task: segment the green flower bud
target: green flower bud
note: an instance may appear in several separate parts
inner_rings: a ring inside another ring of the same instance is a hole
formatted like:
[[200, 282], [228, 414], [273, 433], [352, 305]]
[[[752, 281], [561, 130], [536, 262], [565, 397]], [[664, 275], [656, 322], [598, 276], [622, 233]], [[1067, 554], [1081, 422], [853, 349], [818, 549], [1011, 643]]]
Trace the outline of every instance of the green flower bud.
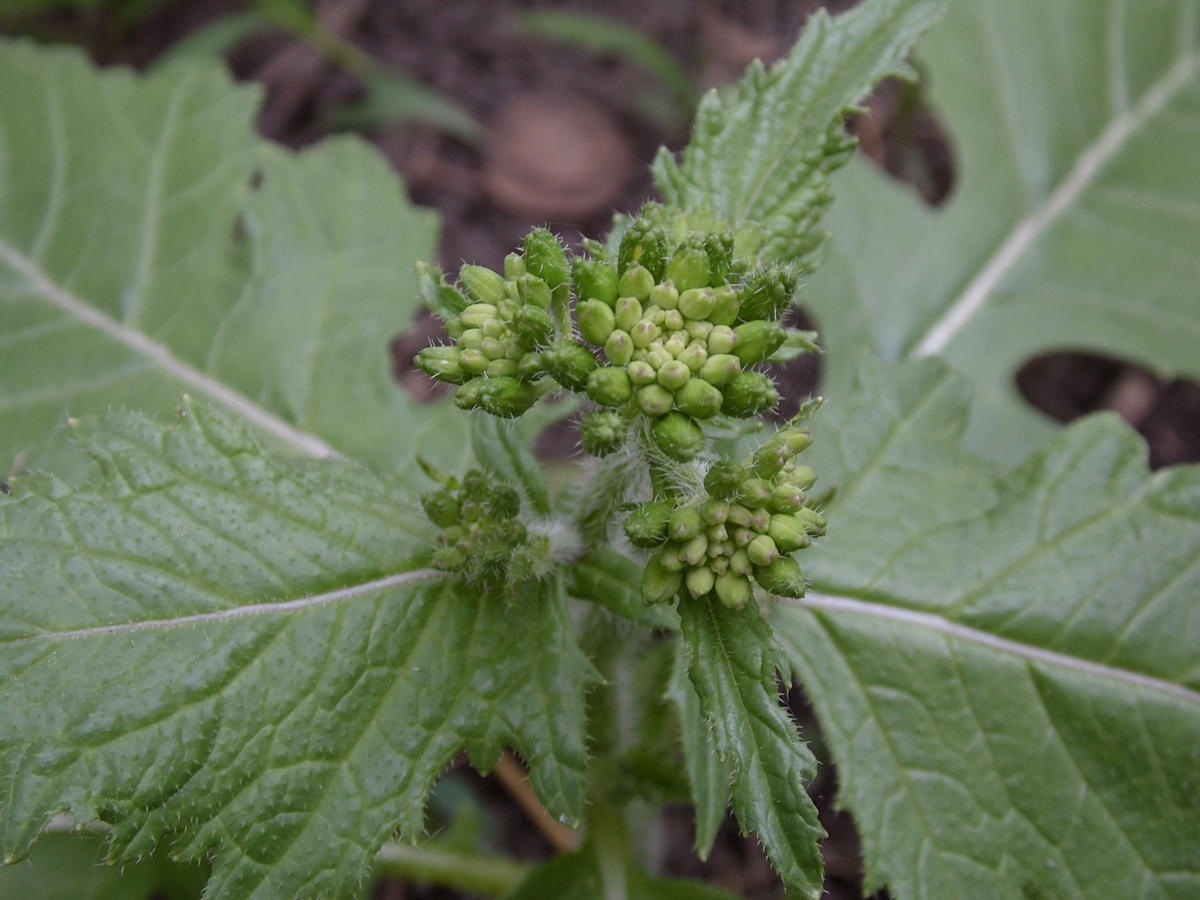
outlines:
[[708, 358], [708, 352], [702, 344], [697, 341], [693, 341], [685, 347], [683, 351], [679, 353], [677, 360], [687, 366], [690, 372], [697, 375]]
[[734, 609], [742, 609], [749, 601], [752, 595], [751, 582], [743, 575], [736, 574], [731, 571], [717, 577], [715, 581], [715, 590], [719, 599], [726, 607]]
[[737, 357], [730, 354], [716, 354], [708, 357], [697, 374], [703, 380], [717, 388], [721, 388], [731, 379], [741, 372], [741, 364]]
[[671, 354], [661, 347], [648, 349], [645, 356], [645, 361], [654, 368], [657, 376], [657, 370], [661, 368], [664, 364], [672, 360]]
[[526, 268], [528, 272], [546, 282], [552, 290], [570, 279], [571, 272], [566, 255], [557, 237], [546, 228], [535, 228], [525, 238], [523, 247]]
[[501, 339], [509, 336], [510, 330], [500, 316], [489, 319], [482, 324], [481, 329], [486, 338]]
[[464, 330], [458, 340], [458, 345], [460, 349], [481, 349], [486, 336], [483, 330], [479, 328], [471, 328]]
[[615, 366], [625, 366], [632, 360], [635, 349], [632, 339], [628, 333], [619, 329], [613, 331], [604, 343], [604, 352], [609, 361]]
[[793, 455], [789, 451], [785, 441], [776, 436], [770, 440], [756, 451], [752, 457], [752, 467], [755, 473], [762, 478], [773, 479], [781, 472]]
[[675, 509], [670, 515], [668, 529], [668, 534], [671, 539], [677, 542], [686, 542], [704, 532], [705, 524], [700, 509], [694, 506], [688, 506]]
[[663, 322], [661, 324], [664, 329], [671, 331], [675, 331], [685, 328], [685, 323], [684, 318], [678, 309], [673, 308], [664, 310]]
[[672, 281], [681, 293], [691, 289], [709, 287], [711, 272], [708, 256], [701, 247], [685, 246], [678, 250], [664, 269], [664, 277]]
[[694, 340], [706, 342], [709, 335], [714, 327], [712, 323], [706, 320], [689, 320], [685, 322], [685, 327], [688, 334]]
[[584, 416], [580, 423], [581, 444], [585, 452], [591, 455], [601, 457], [613, 452], [621, 447], [625, 440], [629, 425], [628, 420], [616, 412], [604, 411], [597, 411]]
[[458, 279], [460, 285], [471, 299], [478, 303], [495, 305], [503, 298], [505, 277], [483, 266], [465, 264], [460, 269]]
[[740, 301], [736, 290], [730, 286], [724, 285], [714, 289], [714, 307], [707, 319], [716, 326], [732, 326], [737, 320], [740, 309]]
[[642, 319], [643, 309], [641, 302], [635, 296], [623, 296], [618, 299], [615, 309], [615, 326], [625, 331], [629, 331]]
[[606, 262], [576, 257], [573, 261], [573, 269], [574, 283], [578, 297], [582, 301], [596, 299], [610, 306], [614, 306], [619, 295], [618, 283], [619, 277], [615, 267]]
[[[719, 389], [700, 379], [691, 379], [675, 393], [675, 404], [680, 411], [698, 419], [706, 419], [715, 416], [721, 409], [724, 398]], [[662, 370], [659, 374], [661, 382]]]
[[540, 278], [527, 274], [517, 279], [516, 284], [517, 299], [520, 303], [534, 306], [547, 311], [550, 307], [553, 299], [552, 290], [548, 284]]
[[427, 517], [433, 524], [441, 528], [449, 528], [456, 525], [460, 522], [461, 510], [459, 502], [452, 491], [445, 489], [441, 489], [420, 494], [420, 501]]
[[749, 418], [778, 404], [779, 396], [770, 378], [762, 373], [742, 371], [731, 377], [724, 387], [724, 402], [722, 408], [724, 414], [739, 418]]
[[708, 526], [722, 525], [728, 520], [729, 505], [725, 500], [711, 498], [701, 503], [700, 512], [703, 520]]
[[646, 348], [661, 335], [662, 329], [650, 320], [644, 318], [635, 324], [629, 333], [635, 348], [640, 349]]
[[746, 547], [759, 534], [748, 527], [739, 527], [735, 526], [732, 531], [731, 538], [735, 547], [740, 548]]
[[[632, 267], [639, 266], [645, 269], [651, 277], [651, 283], [661, 280], [666, 259], [670, 251], [670, 237], [665, 229], [655, 227], [645, 220], [639, 219], [631, 223], [623, 234], [618, 253], [618, 270], [625, 275]], [[622, 295], [631, 293], [622, 288]], [[643, 300], [641, 295], [633, 294]]]
[[482, 375], [492, 360], [480, 349], [472, 349], [468, 348], [460, 351], [460, 364], [464, 370], [470, 374], [470, 376]]
[[694, 566], [699, 564], [707, 558], [707, 552], [709, 548], [708, 538], [703, 534], [699, 534], [687, 541], [680, 550], [680, 557], [689, 565]]
[[825, 534], [826, 524], [826, 520], [821, 514], [808, 507], [803, 507], [794, 514], [795, 517], [808, 534], [815, 536], [819, 536]]
[[536, 352], [529, 352], [522, 355], [518, 363], [517, 374], [522, 380], [530, 381], [540, 377], [544, 370], [541, 354]]
[[668, 504], [659, 502], [647, 502], [636, 507], [625, 520], [624, 529], [631, 543], [636, 547], [649, 548], [661, 545], [667, 538], [669, 521], [673, 511]]
[[643, 601], [648, 605], [669, 602], [677, 595], [683, 584], [683, 578], [679, 571], [669, 571], [663, 563], [662, 553], [654, 555], [649, 559], [643, 572], [642, 583], [642, 593]]
[[604, 406], [617, 407], [624, 405], [632, 395], [632, 385], [624, 368], [614, 367], [595, 368], [588, 376], [586, 390], [587, 395], [594, 401]]
[[633, 360], [626, 366], [626, 370], [633, 384], [639, 386], [651, 384], [657, 382], [657, 371], [648, 362], [641, 360]]
[[479, 302], [467, 307], [459, 317], [459, 321], [468, 328], [483, 328], [485, 324], [498, 319], [499, 315], [498, 309], [494, 304]]
[[[715, 498], [729, 498], [735, 495], [743, 482], [748, 476], [747, 470], [739, 463], [728, 460], [722, 460], [717, 462], [710, 468], [705, 477], [704, 486], [709, 495]], [[732, 507], [727, 512], [732, 519]]]
[[786, 473], [786, 479], [789, 484], [792, 484], [804, 491], [809, 490], [816, 482], [818, 477], [815, 471], [810, 466], [804, 465], [798, 465]]
[[772, 516], [767, 533], [781, 553], [786, 554], [811, 546], [811, 538], [800, 521], [793, 516], [782, 514], [777, 514]]
[[632, 297], [640, 301], [648, 300], [655, 283], [654, 277], [647, 269], [640, 265], [634, 264], [627, 269], [618, 281], [619, 293], [621, 297]]
[[518, 308], [513, 316], [512, 327], [518, 339], [517, 343], [522, 350], [528, 351], [547, 342], [554, 332], [554, 323], [547, 311], [534, 305], [527, 305]]
[[461, 384], [471, 376], [461, 365], [460, 352], [457, 347], [449, 346], [438, 346], [424, 348], [415, 356], [414, 363], [424, 372], [435, 379], [445, 382], [455, 384]]
[[786, 332], [774, 322], [762, 321], [754, 321], [737, 326], [734, 330], [738, 340], [733, 352], [743, 364], [748, 366], [764, 361], [781, 346], [786, 338]]
[[663, 549], [659, 555], [663, 567], [670, 572], [677, 572], [682, 573], [687, 567], [687, 563], [681, 558], [676, 545], [672, 545]]
[[504, 359], [507, 355], [507, 348], [504, 342], [494, 337], [486, 337], [480, 346], [480, 352], [490, 360]]
[[704, 247], [708, 259], [711, 272], [711, 285], [718, 286], [726, 280], [732, 268], [734, 252], [734, 237], [730, 231], [708, 232], [704, 238]]
[[771, 483], [761, 478], [748, 478], [740, 485], [736, 495], [738, 502], [743, 506], [751, 510], [765, 507], [770, 501], [773, 495], [773, 487]]
[[746, 550], [743, 547], [734, 551], [729, 558], [729, 571], [737, 575], [748, 576], [752, 574], [753, 568]]
[[711, 543], [722, 544], [730, 539], [726, 526], [722, 523], [708, 525], [705, 533]]
[[755, 566], [753, 571], [755, 580], [768, 592], [783, 597], [799, 598], [804, 596], [806, 587], [801, 568], [795, 560], [787, 556], [781, 556], [766, 566]]
[[738, 338], [732, 328], [723, 325], [714, 327], [707, 338], [707, 351], [713, 355], [730, 354], [738, 343]]
[[802, 452], [812, 445], [813, 439], [809, 433], [802, 428], [797, 428], [793, 427], [780, 432], [781, 437], [785, 440], [789, 451], [793, 456]]
[[492, 361], [487, 367], [484, 374], [490, 377], [511, 376], [517, 376], [519, 373], [518, 361], [508, 358], [499, 358]]
[[685, 317], [696, 320], [706, 320], [715, 306], [715, 294], [710, 288], [700, 288], [681, 292], [679, 300], [679, 310]]
[[506, 280], [514, 281], [527, 273], [524, 257], [517, 253], [513, 252], [506, 255], [504, 262], [504, 276]]
[[702, 428], [690, 417], [680, 412], [671, 412], [653, 422], [652, 435], [659, 448], [667, 455], [677, 460], [686, 461], [694, 458], [703, 446], [704, 439]]
[[652, 289], [648, 298], [649, 303], [664, 310], [674, 310], [678, 307], [679, 291], [670, 280], [658, 284]]
[[768, 566], [779, 558], [779, 552], [776, 545], [770, 536], [764, 534], [760, 534], [752, 540], [745, 548], [748, 557], [754, 566]]
[[462, 570], [467, 565], [469, 558], [463, 551], [452, 545], [435, 549], [430, 561], [433, 567], [443, 571], [454, 572]]
[[446, 282], [444, 273], [441, 269], [423, 262], [417, 262], [415, 268], [418, 281], [418, 289], [423, 301], [427, 307], [444, 321], [457, 317], [469, 304], [468, 298], [460, 291]]
[[505, 417], [515, 417], [524, 413], [536, 403], [540, 396], [540, 390], [534, 385], [511, 376], [486, 377], [476, 397], [474, 405], [493, 415]]
[[459, 386], [455, 392], [454, 399], [456, 406], [462, 409], [472, 409], [476, 407], [476, 403], [479, 393], [487, 379], [483, 377], [475, 377]]
[[805, 492], [796, 485], [787, 482], [776, 485], [769, 506], [774, 513], [785, 514], [796, 512], [803, 506], [805, 499]]
[[596, 299], [590, 299], [585, 301], [578, 306], [578, 322], [580, 332], [585, 339], [594, 344], [602, 346], [615, 329], [616, 325], [616, 319], [612, 308], [600, 300]]
[[448, 335], [453, 339], [458, 340], [462, 334], [469, 330], [467, 326], [457, 317], [446, 320], [444, 324]]
[[586, 389], [589, 376], [597, 367], [597, 361], [591, 352], [580, 344], [570, 341], [563, 341], [553, 345], [541, 353], [541, 361], [544, 368], [553, 378], [569, 390], [582, 391]]
[[708, 566], [699, 566], [689, 569], [685, 577], [685, 584], [690, 595], [694, 598], [704, 596], [714, 589], [715, 575]]
[[674, 332], [667, 340], [663, 342], [663, 349], [672, 358], [678, 358], [686, 349], [690, 344], [688, 337], [685, 332]]
[[653, 417], [663, 416], [674, 408], [675, 398], [671, 392], [659, 384], [649, 384], [637, 389], [636, 395], [638, 407], [647, 415]]
[[780, 267], [771, 267], [756, 272], [751, 275], [741, 293], [741, 303], [740, 318], [744, 321], [767, 320], [776, 321], [789, 305], [796, 288], [796, 275]]
[[657, 375], [658, 383], [668, 390], [673, 392], [686, 385], [692, 376], [687, 365], [674, 359], [666, 362], [659, 368]]

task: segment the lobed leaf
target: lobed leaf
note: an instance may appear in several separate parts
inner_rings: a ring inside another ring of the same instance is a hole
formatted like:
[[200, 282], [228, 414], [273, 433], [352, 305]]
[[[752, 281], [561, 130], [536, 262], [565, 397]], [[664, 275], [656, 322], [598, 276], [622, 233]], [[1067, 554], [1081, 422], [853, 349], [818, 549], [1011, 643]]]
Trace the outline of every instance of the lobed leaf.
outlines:
[[1190, 897], [1200, 891], [1200, 798], [1194, 775], [1200, 765], [1200, 525], [1200, 466], [1148, 474], [1142, 442], [1112, 416], [1094, 416], [1068, 429], [1015, 470], [983, 462], [959, 446], [968, 419], [967, 384], [943, 365], [928, 361], [899, 367], [867, 365], [855, 394], [815, 419], [814, 465], [839, 487], [828, 540], [806, 570], [816, 591], [774, 617], [776, 632], [811, 696], [840, 769], [842, 802], [854, 813], [863, 838], [869, 890], [885, 883], [896, 898], [952, 896], [1099, 898], [1117, 896]]
[[844, 131], [842, 118], [882, 77], [902, 70], [904, 57], [917, 38], [942, 11], [945, 0], [873, 0], [832, 19], [822, 8], [811, 16], [792, 52], [768, 70], [754, 62], [729, 102], [714, 90], [705, 95], [697, 111], [692, 138], [678, 163], [664, 148], [654, 162], [654, 178], [668, 205], [689, 209], [707, 209], [734, 226], [748, 225], [762, 229], [764, 258], [811, 263], [828, 235], [817, 227], [832, 200], [829, 175], [848, 161], [853, 144]]
[[77, 489], [43, 474], [17, 478], [0, 501], [0, 668], [5, 700], [0, 735], [0, 845], [7, 861], [21, 858], [54, 814], [66, 813], [81, 824], [100, 818], [112, 825], [112, 858], [135, 860], [163, 841], [183, 860], [215, 857], [208, 897], [343, 896], [364, 876], [378, 847], [397, 830], [412, 838], [422, 831], [424, 802], [437, 776], [463, 746], [483, 771], [510, 745], [530, 762], [532, 784], [552, 814], [572, 822], [582, 814], [585, 780], [585, 688], [596, 675], [578, 647], [560, 586], [552, 582], [510, 604], [419, 567], [417, 553], [431, 541], [431, 527], [399, 486], [341, 461], [284, 464], [266, 456], [243, 428], [185, 403], [179, 424], [164, 426], [141, 414], [116, 414], [74, 426], [75, 437], [98, 462], [104, 479]]
[[730, 610], [712, 594], [680, 603], [681, 630], [688, 649], [687, 673], [721, 759], [732, 770], [731, 793], [733, 810], [744, 830], [756, 832], [774, 866], [789, 890], [814, 899], [822, 894], [823, 868], [817, 842], [825, 834], [804, 785], [815, 775], [816, 760], [801, 740], [795, 723], [780, 703], [777, 676], [790, 670], [769, 626], [753, 608]]
[[827, 391], [837, 397], [853, 382], [864, 345], [891, 361], [940, 354], [969, 376], [977, 389], [966, 445], [983, 456], [1010, 461], [1022, 459], [1054, 428], [1019, 396], [1014, 379], [1020, 365], [1035, 355], [1064, 350], [1088, 351], [1129, 360], [1164, 376], [1200, 377], [1200, 307], [1195, 286], [1200, 272], [1200, 167], [1194, 165], [1200, 91], [1200, 8], [1194, 0], [1150, 0], [1140, 3], [958, 0], [918, 48], [929, 99], [948, 131], [956, 160], [955, 185], [945, 204], [935, 210], [861, 160], [851, 165], [834, 180], [839, 201], [827, 222], [834, 236], [829, 260], [803, 294], [815, 312], [828, 355]]
[[117, 405], [167, 410], [182, 390], [206, 397], [292, 449], [319, 456], [337, 452], [389, 470], [405, 469], [419, 450], [459, 464], [465, 456], [465, 425], [447, 407], [416, 404], [391, 383], [388, 341], [408, 325], [418, 305], [411, 268], [432, 250], [437, 220], [409, 204], [397, 179], [377, 153], [358, 140], [341, 137], [296, 156], [260, 141], [252, 129], [258, 91], [234, 84], [217, 62], [184, 61], [142, 78], [121, 70], [96, 71], [78, 51], [4, 42], [0, 46], [0, 146], [0, 455], [0, 463], [64, 467], [68, 458], [51, 436], [67, 414], [99, 413]]

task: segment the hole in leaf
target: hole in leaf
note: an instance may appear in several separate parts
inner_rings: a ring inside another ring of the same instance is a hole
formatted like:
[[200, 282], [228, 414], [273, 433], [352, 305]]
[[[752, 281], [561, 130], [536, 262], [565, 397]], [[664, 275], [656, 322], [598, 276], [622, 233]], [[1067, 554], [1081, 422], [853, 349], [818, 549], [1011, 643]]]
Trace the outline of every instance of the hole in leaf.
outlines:
[[923, 84], [891, 78], [881, 83], [864, 103], [869, 113], [852, 116], [848, 125], [859, 140], [862, 152], [890, 175], [915, 187], [926, 202], [936, 207], [945, 201], [953, 187], [956, 169], [954, 154], [944, 126], [925, 101]]
[[1015, 379], [1018, 390], [1035, 408], [1057, 421], [1066, 423], [1088, 413], [1101, 410], [1115, 411], [1128, 421], [1149, 443], [1151, 467], [1200, 461], [1200, 383], [1180, 378], [1165, 381], [1132, 364], [1100, 355], [1068, 351], [1061, 351], [1035, 357], [1022, 366]]

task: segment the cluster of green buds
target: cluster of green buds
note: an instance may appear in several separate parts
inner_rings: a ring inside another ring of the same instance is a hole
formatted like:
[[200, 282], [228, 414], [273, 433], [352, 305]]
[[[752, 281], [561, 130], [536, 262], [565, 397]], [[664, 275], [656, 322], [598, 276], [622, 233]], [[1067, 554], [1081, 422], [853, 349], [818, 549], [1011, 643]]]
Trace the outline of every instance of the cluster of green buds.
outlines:
[[514, 417], [526, 412], [554, 384], [546, 379], [539, 352], [549, 346], [560, 330], [560, 322], [566, 319], [570, 292], [570, 268], [564, 251], [554, 234], [543, 228], [532, 231], [525, 240], [524, 253], [508, 255], [503, 275], [480, 266], [464, 264], [459, 273], [459, 289], [446, 283], [440, 271], [426, 265], [419, 268], [420, 285], [427, 303], [442, 316], [453, 345], [424, 348], [415, 359], [416, 365], [435, 379], [458, 385], [454, 400], [463, 409], [480, 409], [497, 416]]
[[[776, 321], [791, 299], [796, 280], [788, 270], [777, 267], [749, 269], [735, 258], [733, 233], [726, 231], [687, 234], [679, 241], [671, 229], [650, 217], [635, 220], [624, 233], [616, 259], [576, 257], [573, 267], [579, 331], [585, 341], [599, 348], [605, 364], [591, 366], [582, 385], [590, 399], [603, 406], [651, 419], [650, 434], [663, 453], [679, 461], [693, 458], [704, 444], [700, 422], [721, 414], [746, 419], [774, 406], [780, 399], [771, 378], [750, 368], [766, 360], [782, 346], [789, 335]], [[552, 363], [583, 361], [579, 352], [561, 344], [554, 348]], [[579, 382], [581, 371], [562, 373]]]
[[824, 533], [825, 519], [807, 504], [806, 493], [817, 479], [810, 466], [797, 464], [795, 456], [808, 447], [812, 439], [804, 428], [790, 427], [780, 431], [743, 462], [719, 461], [710, 468], [704, 480], [705, 495], [679, 506], [656, 500], [637, 506], [625, 520], [625, 531], [633, 545], [654, 550], [645, 568], [642, 585], [643, 598], [647, 604], [668, 602], [684, 591], [693, 598], [714, 592], [723, 604], [741, 609], [752, 597], [752, 579], [771, 595], [802, 597], [806, 587], [800, 566], [789, 554], [808, 547], [814, 538]]
[[493, 590], [514, 581], [514, 557], [521, 556], [529, 541], [528, 528], [518, 517], [521, 505], [520, 494], [513, 487], [496, 482], [479, 470], [472, 470], [461, 479], [439, 473], [442, 487], [421, 494], [422, 507], [431, 522], [441, 528], [430, 563], [436, 568], [454, 573], [485, 589]]

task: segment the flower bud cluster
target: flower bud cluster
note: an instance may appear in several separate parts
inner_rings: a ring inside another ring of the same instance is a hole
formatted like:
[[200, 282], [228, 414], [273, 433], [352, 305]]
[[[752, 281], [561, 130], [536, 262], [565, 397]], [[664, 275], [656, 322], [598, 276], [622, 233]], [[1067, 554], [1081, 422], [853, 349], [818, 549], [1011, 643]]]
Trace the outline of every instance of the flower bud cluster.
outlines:
[[471, 470], [461, 480], [448, 476], [442, 487], [421, 494], [422, 507], [431, 522], [441, 528], [431, 560], [433, 567], [458, 574], [468, 581], [488, 589], [495, 589], [509, 580], [514, 558], [519, 555], [529, 540], [528, 528], [518, 517], [521, 504], [519, 493], [513, 487], [497, 483], [479, 470]]
[[456, 404], [465, 409], [478, 408], [495, 415], [511, 417], [525, 413], [547, 389], [539, 351], [548, 346], [558, 331], [555, 309], [564, 309], [570, 292], [570, 271], [565, 254], [556, 237], [546, 229], [535, 229], [525, 240], [524, 255], [512, 254], [506, 259], [504, 276], [480, 266], [464, 265], [458, 274], [461, 292], [439, 283], [439, 299], [450, 302], [452, 313], [444, 322], [454, 345], [424, 348], [417, 356], [414, 363], [433, 378], [459, 386], [455, 394]]
[[791, 299], [795, 280], [783, 269], [761, 269], [749, 274], [739, 270], [733, 254], [733, 237], [728, 231], [688, 236], [677, 244], [670, 230], [639, 218], [625, 232], [616, 261], [576, 258], [574, 267], [579, 332], [586, 341], [600, 348], [606, 364], [589, 367], [584, 385], [587, 395], [600, 405], [647, 416], [652, 420], [651, 433], [660, 450], [679, 461], [693, 458], [704, 443], [699, 422], [720, 414], [748, 418], [777, 404], [779, 396], [770, 377], [749, 368], [769, 358], [788, 337], [775, 320]]
[[706, 496], [676, 507], [658, 500], [640, 505], [625, 519], [625, 532], [637, 547], [656, 548], [643, 573], [642, 594], [646, 603], [668, 602], [683, 591], [695, 598], [714, 592], [723, 604], [741, 609], [752, 597], [752, 580], [772, 594], [801, 598], [806, 588], [800, 565], [789, 555], [810, 545], [814, 537], [824, 534], [825, 518], [806, 504], [806, 492], [817, 481], [812, 468], [797, 464], [794, 457], [810, 445], [811, 439], [806, 430], [793, 427], [781, 431], [743, 462], [721, 461], [712, 466], [704, 480]]

